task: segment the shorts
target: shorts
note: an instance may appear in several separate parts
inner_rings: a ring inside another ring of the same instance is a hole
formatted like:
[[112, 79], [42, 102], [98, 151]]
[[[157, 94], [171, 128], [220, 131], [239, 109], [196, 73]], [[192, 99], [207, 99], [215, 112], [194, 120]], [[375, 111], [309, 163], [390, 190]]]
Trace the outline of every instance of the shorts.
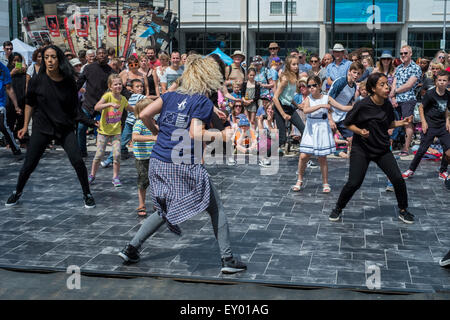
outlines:
[[416, 105], [417, 101], [415, 100], [409, 100], [411, 101], [399, 102], [398, 105], [399, 110], [400, 109], [402, 118], [406, 118], [414, 114], [414, 109]]
[[137, 176], [137, 185], [138, 189], [145, 190], [149, 187], [149, 179], [148, 175], [149, 165], [149, 159], [145, 160], [137, 160], [136, 158], [136, 166], [138, 175]]
[[353, 137], [353, 132], [347, 128], [346, 127], [344, 124], [344, 121], [341, 121], [336, 123], [337, 129], [343, 138], [345, 139]]
[[255, 103], [251, 103], [250, 105], [246, 106], [245, 105], [245, 110], [247, 110], [249, 112], [256, 113], [258, 108], [257, 104]]

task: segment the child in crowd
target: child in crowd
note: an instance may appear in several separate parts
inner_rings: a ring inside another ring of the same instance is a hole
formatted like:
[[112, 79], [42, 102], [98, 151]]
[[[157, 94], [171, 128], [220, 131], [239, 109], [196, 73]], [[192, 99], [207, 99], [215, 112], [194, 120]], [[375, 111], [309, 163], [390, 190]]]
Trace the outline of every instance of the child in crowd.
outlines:
[[[135, 124], [136, 120], [135, 116], [133, 112], [128, 112], [127, 116], [126, 121], [123, 128], [121, 138], [121, 154], [123, 155], [128, 154], [127, 144], [131, 141], [132, 136], [133, 126]], [[146, 98], [143, 94], [144, 90], [144, 85], [140, 79], [132, 79], [131, 84], [132, 94], [128, 101], [128, 102], [131, 107], [135, 107], [135, 105], [141, 100]], [[101, 166], [104, 168], [109, 167], [113, 162], [113, 152], [111, 152], [109, 156], [106, 160], [101, 162]]]
[[260, 122], [258, 122], [259, 133], [258, 150], [260, 159], [258, 164], [262, 167], [270, 166], [271, 162], [270, 160], [271, 154], [271, 150], [272, 140], [278, 139], [278, 132], [276, 124], [274, 117], [274, 108], [273, 103], [268, 103], [265, 113], [261, 118]]
[[[238, 81], [234, 81], [232, 86], [232, 90], [231, 95], [232, 96], [237, 99], [242, 99], [242, 91], [241, 93], [242, 86], [242, 82]], [[232, 112], [233, 105], [233, 101], [229, 100], [228, 105], [227, 111], [230, 113]]]
[[368, 97], [368, 93], [366, 87], [366, 81], [362, 81], [364, 82], [359, 83], [358, 88], [358, 92], [357, 90], [358, 99], [357, 97], [356, 102], [360, 101], [367, 97]]
[[239, 119], [239, 127], [235, 135], [235, 143], [238, 153], [243, 154], [256, 154], [258, 145], [257, 140], [256, 133], [250, 126], [249, 120], [244, 116]]
[[[444, 153], [443, 157], [446, 157], [447, 161], [450, 160], [450, 120], [449, 116], [450, 102], [450, 94], [447, 89], [447, 86], [449, 82], [449, 73], [446, 71], [440, 71], [437, 75], [435, 82], [435, 88], [428, 90], [422, 100], [422, 103], [419, 107], [420, 115], [422, 126], [423, 135], [419, 149], [410, 165], [408, 170], [401, 175], [405, 179], [412, 178], [421, 160], [436, 137], [439, 139], [443, 147]], [[448, 176], [446, 172], [440, 172], [439, 179], [446, 180]]]
[[339, 133], [337, 133], [334, 135], [334, 139], [336, 144], [336, 149], [335, 156], [342, 158], [347, 159], [349, 158], [348, 149], [348, 144], [349, 142], [342, 137]]
[[112, 141], [113, 153], [113, 178], [112, 182], [115, 187], [120, 187], [121, 183], [119, 179], [120, 163], [121, 129], [121, 120], [123, 112], [126, 108], [130, 113], [134, 111], [124, 96], [121, 95], [122, 87], [122, 81], [119, 75], [113, 74], [108, 77], [108, 86], [109, 90], [95, 106], [95, 111], [101, 112], [101, 115], [97, 139], [97, 151], [92, 165], [91, 174], [88, 178], [90, 185], [95, 179], [97, 170], [104, 155], [106, 147], [108, 142]]
[[254, 131], [256, 128], [256, 123], [255, 119], [258, 106], [258, 102], [260, 98], [260, 83], [255, 82], [256, 70], [253, 68], [249, 68], [247, 76], [247, 81], [243, 83], [241, 92], [243, 96], [243, 102], [245, 109], [245, 114], [249, 120], [252, 128]]
[[137, 209], [138, 216], [147, 216], [145, 200], [147, 188], [149, 187], [149, 182], [148, 173], [150, 157], [153, 147], [157, 138], [144, 124], [139, 118], [139, 113], [154, 101], [151, 99], [143, 99], [136, 104], [134, 113], [137, 120], [135, 122], [132, 133], [133, 143], [133, 150], [136, 161], [136, 167], [138, 175], [137, 182], [138, 190], [139, 206]]
[[343, 106], [327, 95], [321, 93], [322, 82], [318, 76], [310, 76], [307, 81], [307, 86], [311, 93], [304, 101], [304, 111], [307, 115], [307, 119], [303, 137], [300, 146], [300, 153], [298, 168], [298, 179], [296, 185], [292, 187], [292, 191], [297, 192], [303, 188], [303, 178], [307, 163], [312, 155], [318, 156], [318, 158], [321, 170], [323, 183], [323, 193], [330, 193], [331, 189], [328, 183], [328, 172], [327, 155], [332, 154], [336, 151], [336, 146], [330, 124], [331, 116], [329, 112], [331, 103], [336, 108], [347, 111], [351, 110], [351, 106]]

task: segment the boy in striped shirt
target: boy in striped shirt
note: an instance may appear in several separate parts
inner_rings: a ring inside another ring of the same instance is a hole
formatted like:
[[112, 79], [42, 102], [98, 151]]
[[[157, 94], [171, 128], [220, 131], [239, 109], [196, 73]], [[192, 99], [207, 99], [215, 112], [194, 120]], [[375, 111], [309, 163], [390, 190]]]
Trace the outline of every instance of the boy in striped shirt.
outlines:
[[138, 102], [135, 107], [134, 113], [136, 117], [136, 121], [133, 127], [132, 135], [133, 145], [133, 150], [135, 157], [138, 176], [137, 180], [138, 190], [139, 206], [137, 209], [138, 216], [147, 216], [145, 201], [146, 197], [146, 191], [149, 186], [149, 182], [148, 173], [150, 156], [157, 137], [157, 136], [152, 133], [139, 118], [139, 113], [154, 101], [147, 98]]

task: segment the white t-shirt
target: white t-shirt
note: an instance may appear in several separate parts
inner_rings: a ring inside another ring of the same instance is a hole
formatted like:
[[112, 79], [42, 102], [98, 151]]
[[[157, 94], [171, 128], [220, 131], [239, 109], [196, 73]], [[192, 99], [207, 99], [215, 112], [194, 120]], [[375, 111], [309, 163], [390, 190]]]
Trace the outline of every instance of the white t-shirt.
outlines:
[[166, 83], [167, 85], [167, 89], [183, 74], [183, 70], [180, 68], [177, 70], [175, 70], [170, 67], [169, 66], [161, 77], [160, 83]]

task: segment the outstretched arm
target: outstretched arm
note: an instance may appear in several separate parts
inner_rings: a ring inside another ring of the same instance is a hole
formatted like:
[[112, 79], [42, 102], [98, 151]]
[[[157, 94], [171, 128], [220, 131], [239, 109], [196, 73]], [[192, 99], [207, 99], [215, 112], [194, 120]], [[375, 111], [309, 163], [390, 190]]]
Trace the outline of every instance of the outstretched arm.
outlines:
[[334, 99], [331, 97], [329, 97], [329, 104], [330, 104], [334, 107], [342, 111], [348, 112], [349, 111], [353, 109], [353, 106], [345, 106], [339, 103]]

